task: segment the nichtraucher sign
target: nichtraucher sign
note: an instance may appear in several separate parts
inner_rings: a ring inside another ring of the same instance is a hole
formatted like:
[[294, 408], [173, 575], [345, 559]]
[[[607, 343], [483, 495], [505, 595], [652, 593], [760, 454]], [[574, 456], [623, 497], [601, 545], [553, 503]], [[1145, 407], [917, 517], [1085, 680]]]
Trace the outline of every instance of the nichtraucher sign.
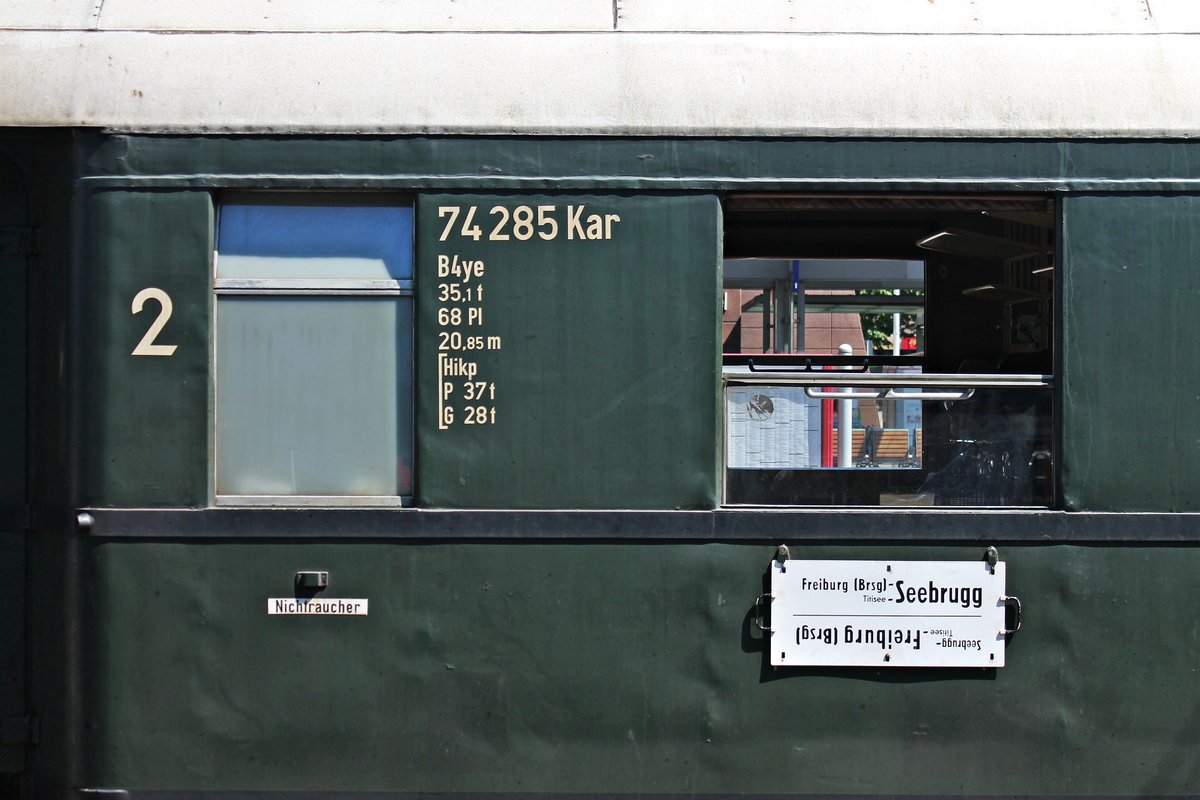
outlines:
[[1005, 648], [1005, 564], [981, 562], [865, 561], [810, 561], [793, 559], [771, 561], [771, 662], [772, 666], [1003, 667]]

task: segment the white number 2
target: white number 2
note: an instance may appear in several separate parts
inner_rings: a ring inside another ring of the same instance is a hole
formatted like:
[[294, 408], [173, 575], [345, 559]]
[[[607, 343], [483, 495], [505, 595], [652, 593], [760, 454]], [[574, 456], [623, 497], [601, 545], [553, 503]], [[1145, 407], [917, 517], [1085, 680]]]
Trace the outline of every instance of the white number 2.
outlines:
[[168, 294], [159, 288], [149, 287], [138, 292], [133, 299], [131, 308], [133, 315], [141, 312], [147, 300], [156, 300], [160, 305], [160, 312], [145, 334], [132, 351], [133, 356], [170, 356], [175, 352], [177, 345], [154, 344], [155, 339], [165, 326], [173, 311], [173, 304]]

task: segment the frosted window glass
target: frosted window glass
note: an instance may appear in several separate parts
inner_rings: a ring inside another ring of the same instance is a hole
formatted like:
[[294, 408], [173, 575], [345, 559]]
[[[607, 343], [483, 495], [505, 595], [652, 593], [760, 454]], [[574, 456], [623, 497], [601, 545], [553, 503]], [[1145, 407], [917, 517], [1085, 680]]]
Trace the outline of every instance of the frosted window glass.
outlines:
[[341, 279], [408, 280], [412, 278], [412, 208], [403, 206], [285, 204], [264, 202], [222, 205], [218, 237], [217, 277], [225, 279]]
[[412, 494], [412, 298], [301, 296], [228, 296], [219, 298], [217, 308], [216, 453], [216, 492], [221, 495], [340, 495], [367, 496]]

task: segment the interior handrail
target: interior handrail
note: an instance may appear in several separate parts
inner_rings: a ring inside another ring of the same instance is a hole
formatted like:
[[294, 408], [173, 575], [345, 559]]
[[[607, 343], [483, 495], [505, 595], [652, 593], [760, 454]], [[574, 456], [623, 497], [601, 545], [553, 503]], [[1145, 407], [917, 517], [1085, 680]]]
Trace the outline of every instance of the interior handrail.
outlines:
[[859, 371], [866, 371], [872, 367], [895, 366], [922, 366], [922, 356], [918, 355], [895, 356], [891, 355], [852, 355], [804, 354], [789, 353], [785, 354], [722, 354], [722, 363], [726, 368], [745, 366], [750, 372], [761, 373], [783, 373], [808, 372], [830, 368], [853, 368]]
[[808, 386], [804, 388], [806, 396], [816, 399], [891, 399], [956, 401], [969, 399], [975, 394], [975, 388], [967, 388], [959, 390], [941, 391], [918, 391], [901, 393], [892, 388], [864, 391], [845, 390], [841, 391], [836, 388], [831, 389], [826, 387]]
[[[826, 387], [839, 387], [843, 391], [865, 390], [892, 391], [894, 399], [922, 399], [917, 394], [895, 391], [900, 389], [965, 391], [969, 389], [1048, 389], [1054, 386], [1054, 375], [1038, 374], [948, 373], [868, 373], [841, 370], [794, 372], [755, 373], [725, 370], [722, 376], [725, 385], [758, 385], [765, 386], [780, 385]], [[826, 393], [821, 395], [821, 399], [837, 399]], [[871, 397], [881, 396], [873, 393]]]

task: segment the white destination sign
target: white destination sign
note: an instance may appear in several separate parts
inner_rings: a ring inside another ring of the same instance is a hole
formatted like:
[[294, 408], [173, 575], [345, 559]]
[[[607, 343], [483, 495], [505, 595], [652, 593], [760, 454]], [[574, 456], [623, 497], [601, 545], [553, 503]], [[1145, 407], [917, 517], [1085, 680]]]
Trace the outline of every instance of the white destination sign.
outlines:
[[361, 616], [368, 616], [368, 600], [363, 598], [268, 598], [267, 615], [306, 615], [310, 616], [325, 615], [340, 616], [344, 615]]
[[974, 562], [866, 561], [813, 561], [795, 559], [771, 562], [771, 662], [772, 666], [977, 667], [1002, 667], [1005, 654], [1005, 563]]

